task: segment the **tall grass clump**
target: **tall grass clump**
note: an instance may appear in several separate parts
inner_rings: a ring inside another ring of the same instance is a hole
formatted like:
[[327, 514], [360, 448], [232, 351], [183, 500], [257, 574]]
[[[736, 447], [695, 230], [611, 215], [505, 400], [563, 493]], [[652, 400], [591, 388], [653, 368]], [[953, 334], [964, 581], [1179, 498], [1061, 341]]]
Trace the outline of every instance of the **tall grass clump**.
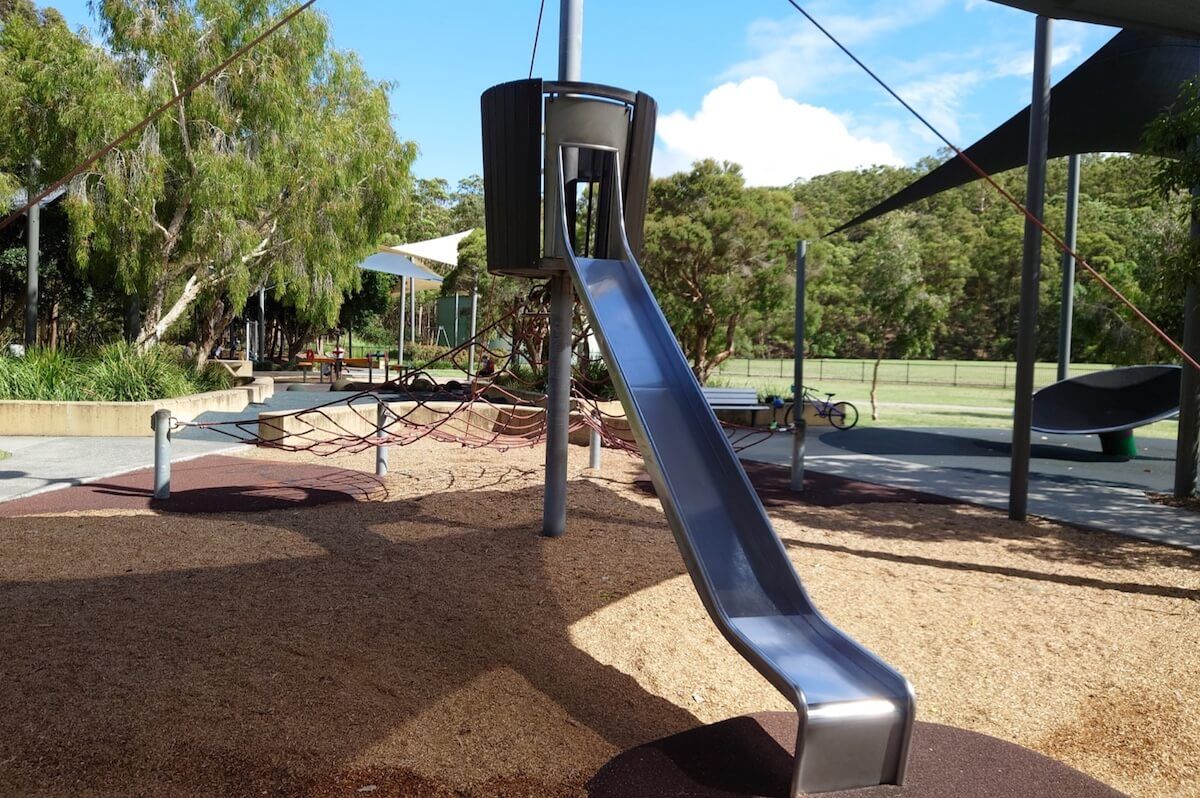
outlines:
[[67, 353], [57, 350], [34, 348], [21, 357], [0, 357], [0, 399], [21, 400], [73, 401], [84, 399], [82, 382], [80, 378], [78, 359]]
[[104, 401], [144, 401], [181, 396], [229, 387], [231, 380], [226, 370], [216, 366], [197, 369], [193, 363], [184, 360], [180, 354], [170, 348], [158, 346], [142, 351], [132, 344], [118, 343], [102, 347], [94, 358], [87, 362], [84, 381], [93, 399]]
[[104, 346], [90, 354], [81, 355], [39, 348], [29, 350], [24, 357], [0, 357], [0, 399], [67, 401], [145, 401], [169, 398], [228, 388], [232, 385], [232, 378], [227, 370], [213, 363], [201, 369], [171, 348], [158, 345], [142, 352], [127, 342]]

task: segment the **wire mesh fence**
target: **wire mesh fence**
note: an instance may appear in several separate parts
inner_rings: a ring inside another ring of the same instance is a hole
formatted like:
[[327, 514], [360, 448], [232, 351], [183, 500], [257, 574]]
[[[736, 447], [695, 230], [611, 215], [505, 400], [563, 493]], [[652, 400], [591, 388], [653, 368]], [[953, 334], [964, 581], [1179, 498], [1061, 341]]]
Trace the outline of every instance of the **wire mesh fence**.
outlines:
[[[1006, 388], [1013, 387], [1016, 371], [1015, 363], [991, 361], [884, 360], [879, 365], [879, 383], [887, 384], [933, 385]], [[873, 380], [875, 360], [814, 358], [804, 360], [805, 382], [831, 381], [868, 383]], [[725, 379], [751, 379], [760, 378], [791, 381], [794, 365], [792, 359], [730, 359], [721, 364], [716, 374]], [[1035, 386], [1040, 388], [1057, 380], [1057, 366], [1053, 363], [1037, 363], [1035, 370]], [[1111, 368], [1102, 364], [1071, 364], [1069, 371], [1070, 377]]]

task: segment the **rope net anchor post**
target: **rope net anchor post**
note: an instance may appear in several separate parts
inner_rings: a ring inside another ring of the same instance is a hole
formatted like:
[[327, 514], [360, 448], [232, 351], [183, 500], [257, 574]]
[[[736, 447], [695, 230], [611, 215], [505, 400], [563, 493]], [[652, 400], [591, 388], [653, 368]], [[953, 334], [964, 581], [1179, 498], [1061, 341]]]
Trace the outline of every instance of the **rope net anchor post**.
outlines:
[[170, 433], [172, 424], [171, 411], [167, 409], [159, 409], [152, 414], [151, 425], [154, 432], [154, 487], [153, 498], [157, 500], [164, 500], [170, 497], [171, 460]]
[[377, 442], [375, 448], [376, 452], [375, 473], [379, 478], [387, 475], [389, 464], [389, 448], [386, 442], [388, 438], [387, 428], [390, 418], [390, 412], [386, 401], [379, 399], [377, 406], [377, 416], [376, 420], [377, 434], [376, 438]]

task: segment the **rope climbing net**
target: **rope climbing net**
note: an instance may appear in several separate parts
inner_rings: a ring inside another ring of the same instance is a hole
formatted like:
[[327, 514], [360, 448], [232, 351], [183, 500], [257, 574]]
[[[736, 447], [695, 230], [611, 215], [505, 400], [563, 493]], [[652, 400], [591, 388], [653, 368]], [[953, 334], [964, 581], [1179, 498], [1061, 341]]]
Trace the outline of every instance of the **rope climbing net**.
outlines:
[[[321, 456], [359, 452], [381, 446], [406, 446], [426, 439], [473, 448], [514, 449], [541, 445], [545, 435], [546, 321], [550, 304], [546, 286], [538, 284], [522, 299], [513, 301], [505, 313], [435, 360], [403, 370], [397, 377], [378, 384], [349, 383], [351, 394], [299, 410], [267, 412], [248, 418], [201, 421], [170, 420], [172, 431], [201, 430], [241, 443]], [[602, 359], [592, 353], [590, 328], [577, 312], [573, 338], [571, 434], [586, 430], [597, 435], [602, 446], [634, 455], [639, 451], [623, 412], [615, 401], [612, 384]], [[722, 422], [735, 449], [741, 451], [770, 437], [770, 430]], [[478, 362], [492, 364], [492, 374], [469, 373], [467, 366], [473, 348]], [[461, 371], [463, 378], [438, 378], [434, 371]]]

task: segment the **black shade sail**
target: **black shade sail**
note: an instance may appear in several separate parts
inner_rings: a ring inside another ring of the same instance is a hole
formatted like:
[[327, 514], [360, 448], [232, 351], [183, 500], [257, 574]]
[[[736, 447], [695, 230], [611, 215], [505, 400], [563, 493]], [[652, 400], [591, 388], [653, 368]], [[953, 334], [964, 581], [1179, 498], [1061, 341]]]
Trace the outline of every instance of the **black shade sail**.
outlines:
[[994, 0], [1003, 4], [1054, 18], [1075, 20], [1129, 28], [1146, 28], [1184, 36], [1200, 36], [1200, 3], [1195, 0]]
[[[1200, 74], [1200, 40], [1125, 29], [1052, 89], [1049, 157], [1108, 152], [1145, 153], [1143, 135], [1146, 125], [1174, 103], [1183, 82]], [[1026, 108], [963, 152], [989, 175], [1027, 165], [1030, 108]], [[979, 179], [976, 173], [956, 156], [884, 201], [834, 230], [839, 232], [915, 202]]]

